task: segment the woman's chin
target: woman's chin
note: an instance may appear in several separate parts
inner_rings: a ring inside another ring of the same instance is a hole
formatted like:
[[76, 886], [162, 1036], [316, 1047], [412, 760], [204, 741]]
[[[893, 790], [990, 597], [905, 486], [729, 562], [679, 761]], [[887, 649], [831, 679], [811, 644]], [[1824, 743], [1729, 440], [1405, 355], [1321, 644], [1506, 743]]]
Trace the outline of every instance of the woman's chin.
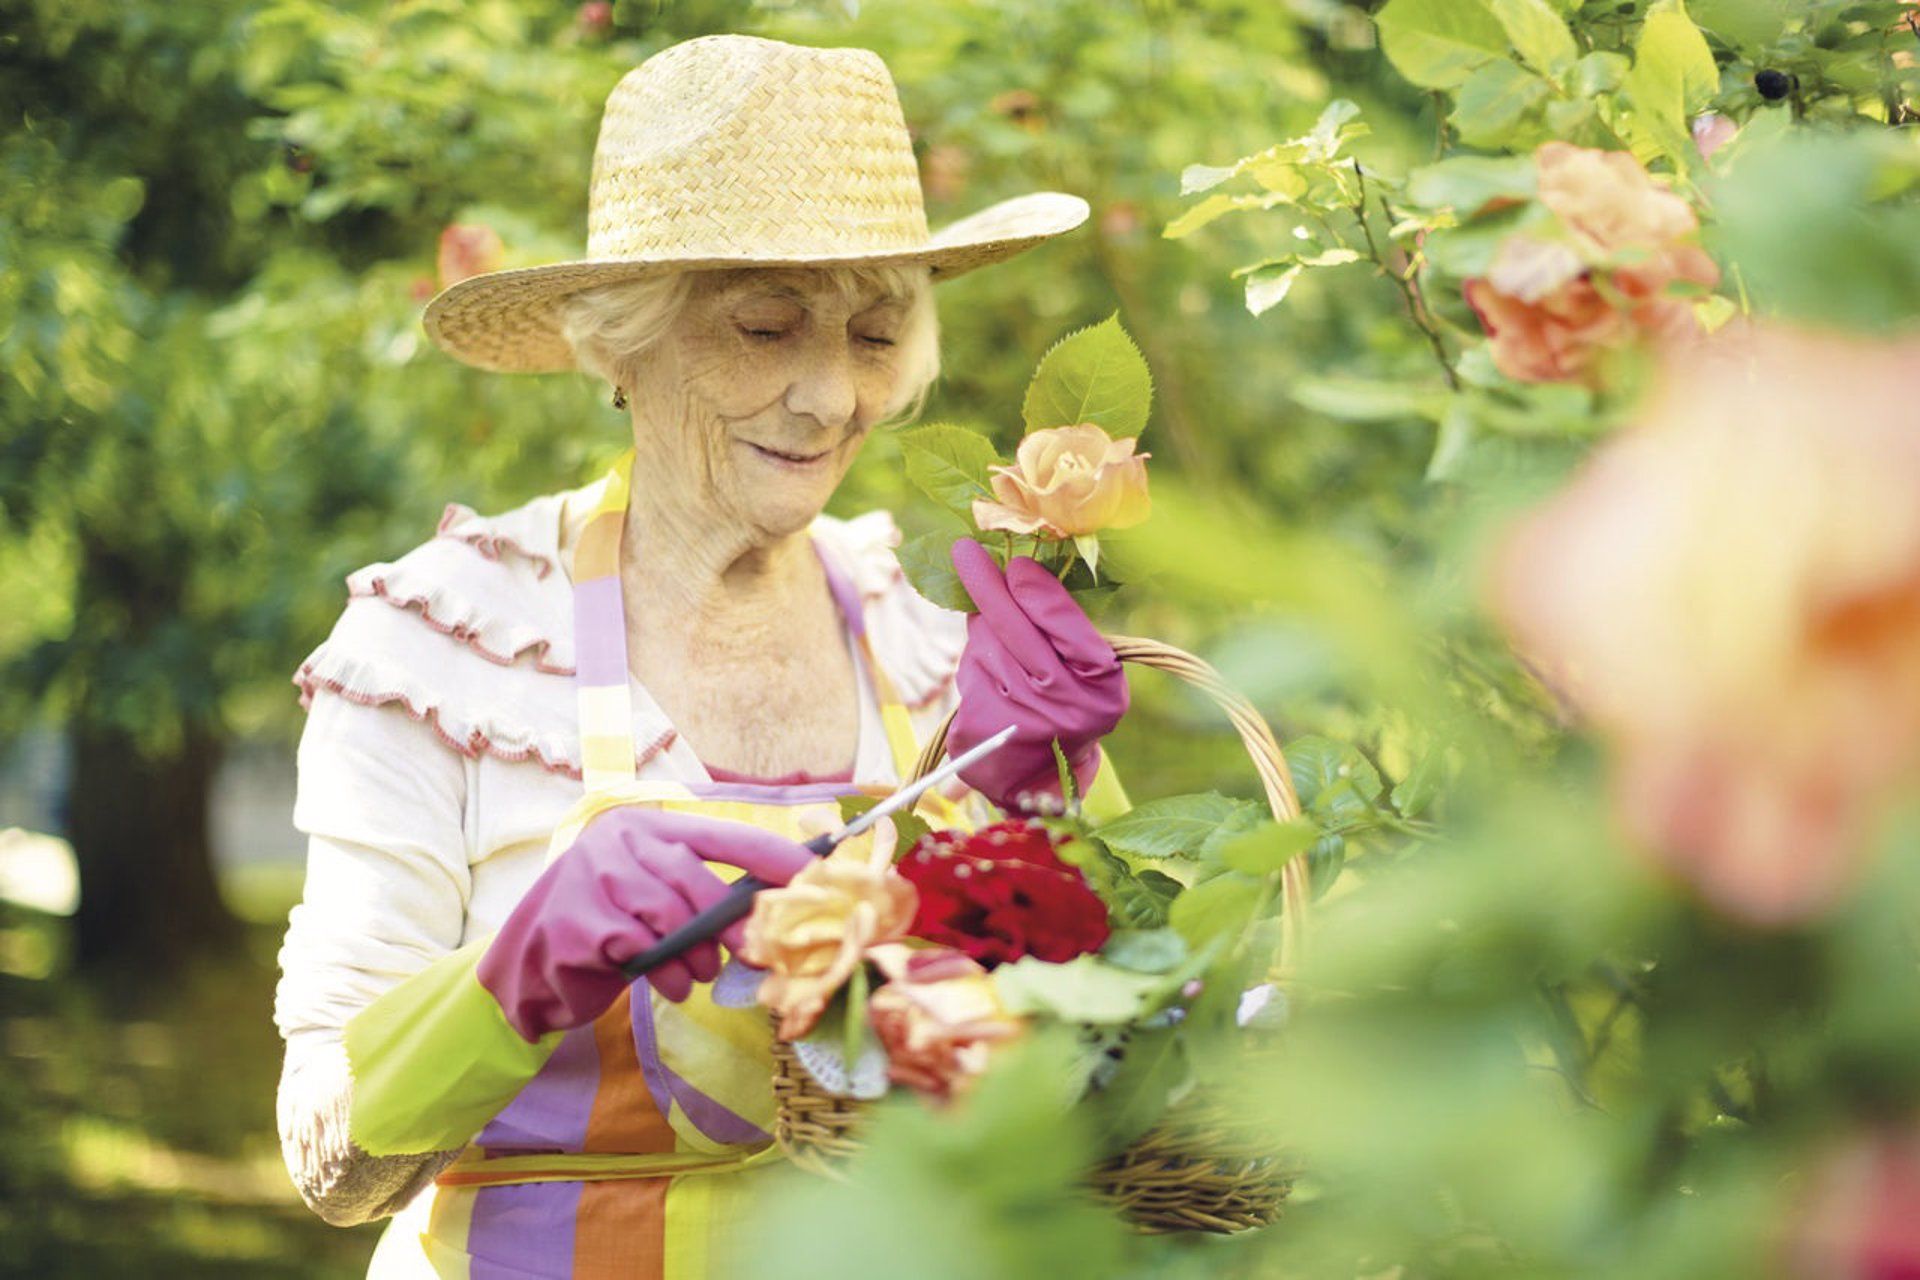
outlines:
[[830, 482], [800, 483], [790, 481], [785, 483], [751, 485], [742, 495], [742, 508], [751, 514], [752, 521], [767, 535], [774, 538], [790, 536], [805, 530], [823, 510], [836, 485]]

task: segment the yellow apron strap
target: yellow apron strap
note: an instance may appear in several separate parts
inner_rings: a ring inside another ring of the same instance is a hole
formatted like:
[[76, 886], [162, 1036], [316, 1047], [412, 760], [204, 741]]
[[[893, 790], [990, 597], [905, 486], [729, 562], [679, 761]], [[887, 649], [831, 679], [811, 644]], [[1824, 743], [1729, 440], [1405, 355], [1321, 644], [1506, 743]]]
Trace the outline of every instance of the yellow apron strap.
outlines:
[[858, 637], [861, 654], [870, 675], [890, 753], [899, 780], [903, 782], [909, 778], [920, 753], [920, 749], [907, 706], [899, 696], [892, 682], [874, 656], [869, 639], [863, 629]]
[[636, 762], [624, 612], [619, 574], [619, 548], [627, 511], [633, 451], [629, 450], [616, 462], [583, 529], [573, 555], [576, 683], [583, 783], [590, 794], [633, 782]]

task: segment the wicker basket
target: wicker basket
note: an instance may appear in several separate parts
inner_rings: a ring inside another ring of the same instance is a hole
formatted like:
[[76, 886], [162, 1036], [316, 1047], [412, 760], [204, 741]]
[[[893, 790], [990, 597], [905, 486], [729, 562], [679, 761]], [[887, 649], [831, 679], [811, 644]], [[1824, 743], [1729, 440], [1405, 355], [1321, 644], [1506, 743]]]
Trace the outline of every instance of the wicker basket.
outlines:
[[[1143, 1230], [1229, 1233], [1265, 1225], [1276, 1219], [1291, 1184], [1273, 1153], [1237, 1133], [1230, 1116], [1206, 1101], [1191, 1099], [1170, 1111], [1156, 1127], [1090, 1173], [1090, 1186]], [[864, 1102], [827, 1093], [801, 1064], [790, 1044], [776, 1039], [774, 1045], [775, 1137], [786, 1154], [799, 1166], [827, 1176], [840, 1176], [836, 1163], [859, 1150]], [[1278, 743], [1264, 719], [1202, 659], [1161, 642], [1124, 636], [1106, 636], [1120, 660], [1174, 674], [1203, 691], [1221, 707], [1238, 732], [1260, 778], [1274, 818], [1283, 821], [1299, 816], [1300, 808]], [[1279, 980], [1289, 973], [1304, 931], [1308, 900], [1305, 867], [1295, 858], [1282, 872], [1283, 944], [1270, 975]], [[931, 772], [945, 754], [947, 723], [932, 734], [915, 766], [915, 777]]]

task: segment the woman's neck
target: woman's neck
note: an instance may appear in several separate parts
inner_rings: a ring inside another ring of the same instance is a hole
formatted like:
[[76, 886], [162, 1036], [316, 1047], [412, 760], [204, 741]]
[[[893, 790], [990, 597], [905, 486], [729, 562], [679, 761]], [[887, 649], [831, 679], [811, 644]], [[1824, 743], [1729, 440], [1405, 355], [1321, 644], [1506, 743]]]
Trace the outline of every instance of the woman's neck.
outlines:
[[780, 537], [752, 527], [679, 488], [647, 482], [659, 474], [636, 457], [619, 562], [623, 593], [630, 607], [641, 601], [650, 620], [670, 619], [710, 635], [726, 635], [728, 628], [756, 631], [807, 596], [817, 595], [824, 575], [806, 529]]

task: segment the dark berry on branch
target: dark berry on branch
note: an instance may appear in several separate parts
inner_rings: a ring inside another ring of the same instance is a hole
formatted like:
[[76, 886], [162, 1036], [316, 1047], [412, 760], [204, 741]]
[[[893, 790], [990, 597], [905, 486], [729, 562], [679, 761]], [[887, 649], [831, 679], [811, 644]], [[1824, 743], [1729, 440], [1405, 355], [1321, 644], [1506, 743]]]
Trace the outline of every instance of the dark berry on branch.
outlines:
[[1797, 78], [1788, 73], [1773, 69], [1764, 69], [1757, 72], [1754, 77], [1755, 88], [1762, 98], [1771, 101], [1777, 101], [1786, 97], [1797, 85]]

